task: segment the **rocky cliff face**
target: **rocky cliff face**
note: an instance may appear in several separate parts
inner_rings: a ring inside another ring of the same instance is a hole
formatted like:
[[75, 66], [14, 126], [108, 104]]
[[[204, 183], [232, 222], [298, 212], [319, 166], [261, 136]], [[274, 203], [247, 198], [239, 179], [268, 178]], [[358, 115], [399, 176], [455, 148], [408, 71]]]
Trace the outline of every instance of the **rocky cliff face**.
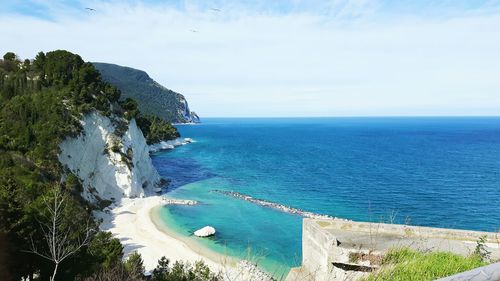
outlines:
[[160, 183], [160, 176], [152, 164], [145, 138], [133, 118], [130, 122], [125, 123], [126, 131], [120, 133], [114, 121], [98, 113], [94, 112], [85, 116], [81, 122], [84, 130], [77, 138], [68, 138], [60, 144], [61, 152], [59, 156], [59, 161], [81, 179], [84, 188], [83, 195], [90, 202], [95, 202], [96, 198], [117, 200], [123, 197], [142, 197], [147, 193], [151, 193]]
[[200, 119], [198, 115], [194, 112], [190, 110], [187, 100], [182, 96], [181, 96], [179, 100], [181, 105], [181, 107], [179, 110], [179, 114], [182, 115], [185, 121], [184, 123], [200, 123]]

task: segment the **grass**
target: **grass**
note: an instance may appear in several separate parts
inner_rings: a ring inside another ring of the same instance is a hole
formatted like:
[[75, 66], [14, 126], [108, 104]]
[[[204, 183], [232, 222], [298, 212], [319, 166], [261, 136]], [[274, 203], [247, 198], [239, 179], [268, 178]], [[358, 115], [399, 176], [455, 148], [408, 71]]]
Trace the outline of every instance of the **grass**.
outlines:
[[444, 252], [436, 252], [424, 253], [413, 250], [409, 248], [399, 248], [390, 250], [384, 257], [382, 261], [382, 266], [380, 270], [362, 279], [363, 281], [388, 280], [392, 281], [431, 280], [438, 278], [444, 277], [476, 268], [488, 264], [482, 261], [480, 255], [472, 255], [468, 257], [463, 257], [452, 253]]

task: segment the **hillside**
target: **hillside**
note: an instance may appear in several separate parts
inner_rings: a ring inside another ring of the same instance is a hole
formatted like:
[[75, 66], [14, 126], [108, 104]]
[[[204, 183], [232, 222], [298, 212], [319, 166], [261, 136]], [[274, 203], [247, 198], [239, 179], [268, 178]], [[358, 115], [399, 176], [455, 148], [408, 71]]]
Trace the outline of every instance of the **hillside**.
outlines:
[[[34, 60], [21, 60], [12, 52], [6, 53], [0, 61], [0, 245], [8, 245], [2, 247], [0, 259], [0, 280], [27, 280], [35, 274], [41, 277], [36, 280], [53, 280], [57, 271], [59, 280], [75, 280], [76, 276], [84, 277], [122, 260], [122, 245], [110, 234], [98, 231], [98, 221], [93, 215], [92, 211], [103, 207], [122, 197], [142, 197], [147, 191], [151, 193], [163, 183], [150, 159], [147, 144], [179, 137], [177, 130], [167, 122], [156, 117], [144, 116], [137, 108], [137, 103], [131, 99], [120, 100], [120, 92], [117, 88], [102, 80], [100, 74], [91, 63], [85, 62], [80, 56], [61, 50], [45, 53], [39, 52]], [[57, 255], [63, 251], [72, 251], [67, 263], [58, 264], [64, 259]], [[53, 225], [51, 237], [46, 227], [51, 221]], [[54, 230], [56, 223], [61, 234], [56, 235]], [[57, 206], [58, 215], [50, 206]], [[61, 200], [59, 205], [50, 203]]]
[[144, 71], [128, 67], [125, 67], [113, 64], [93, 62], [93, 64], [100, 73], [105, 81], [112, 84], [122, 91], [121, 99], [132, 98], [137, 101], [139, 109], [143, 113], [159, 117], [167, 121], [175, 123], [199, 123], [199, 117], [189, 109], [188, 103], [184, 96], [178, 93], [164, 87], [155, 81]]

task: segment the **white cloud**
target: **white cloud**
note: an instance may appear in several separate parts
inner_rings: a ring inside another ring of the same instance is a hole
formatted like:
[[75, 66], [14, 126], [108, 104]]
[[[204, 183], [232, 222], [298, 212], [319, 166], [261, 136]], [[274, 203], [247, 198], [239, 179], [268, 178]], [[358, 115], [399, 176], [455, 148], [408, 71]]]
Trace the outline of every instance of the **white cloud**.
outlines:
[[306, 9], [302, 12], [280, 13], [260, 13], [243, 9], [226, 3], [222, 12], [218, 13], [195, 5], [187, 5], [182, 9], [159, 5], [103, 3], [95, 2], [96, 13], [83, 13], [58, 7], [51, 8], [56, 16], [52, 22], [28, 17], [0, 15], [0, 32], [2, 40], [0, 52], [13, 50], [23, 57], [32, 57], [40, 50], [66, 49], [79, 54], [86, 60], [116, 63], [145, 70], [158, 82], [185, 95], [201, 116], [303, 116], [348, 115], [498, 115], [500, 111], [500, 14], [476, 12], [472, 14], [443, 19], [402, 16], [379, 18], [372, 16], [377, 6], [373, 2], [359, 0], [346, 2], [332, 1], [331, 6], [337, 14], [315, 14]]

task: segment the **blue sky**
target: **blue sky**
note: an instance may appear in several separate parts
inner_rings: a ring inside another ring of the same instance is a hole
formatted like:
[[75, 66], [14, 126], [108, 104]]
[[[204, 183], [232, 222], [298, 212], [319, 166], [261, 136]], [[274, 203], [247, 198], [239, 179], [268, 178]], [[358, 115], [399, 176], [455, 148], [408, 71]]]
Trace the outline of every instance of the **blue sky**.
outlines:
[[377, 12], [381, 14], [400, 13], [405, 13], [416, 14], [424, 16], [444, 16], [457, 15], [467, 12], [486, 9], [497, 10], [500, 5], [500, 1], [480, 0], [443, 0], [439, 1], [423, 0], [395, 0], [373, 1], [331, 1], [319, 0], [285, 1], [281, 0], [267, 1], [248, 0], [244, 1], [167, 1], [155, 0], [133, 1], [87, 1], [69, 0], [55, 1], [33, 0], [7, 0], [2, 5], [1, 13], [15, 13], [23, 15], [27, 15], [46, 19], [55, 16], [50, 13], [53, 6], [58, 6], [70, 10], [81, 10], [93, 4], [98, 5], [102, 3], [126, 3], [133, 5], [140, 3], [152, 6], [166, 6], [181, 10], [185, 10], [188, 7], [194, 5], [202, 9], [220, 8], [226, 6], [231, 2], [231, 6], [237, 6], [242, 9], [250, 10], [263, 13], [285, 14], [299, 12], [309, 12], [328, 15], [335, 14], [341, 7], [349, 5], [349, 2], [354, 2], [359, 6], [366, 6], [370, 5], [376, 8]]
[[[0, 8], [0, 27], [0, 36], [7, 39], [0, 44], [0, 52], [13, 51], [23, 58], [32, 57], [40, 50], [66, 49], [79, 54], [86, 60], [109, 62], [143, 69], [161, 84], [185, 95], [193, 108], [202, 116], [328, 116], [455, 115], [500, 115], [500, 1], [415, 1], [399, 0], [371, 1], [367, 0], [221, 1], [61, 1], [40, 0], [4, 1]], [[85, 7], [95, 8], [95, 12], [87, 11]]]

